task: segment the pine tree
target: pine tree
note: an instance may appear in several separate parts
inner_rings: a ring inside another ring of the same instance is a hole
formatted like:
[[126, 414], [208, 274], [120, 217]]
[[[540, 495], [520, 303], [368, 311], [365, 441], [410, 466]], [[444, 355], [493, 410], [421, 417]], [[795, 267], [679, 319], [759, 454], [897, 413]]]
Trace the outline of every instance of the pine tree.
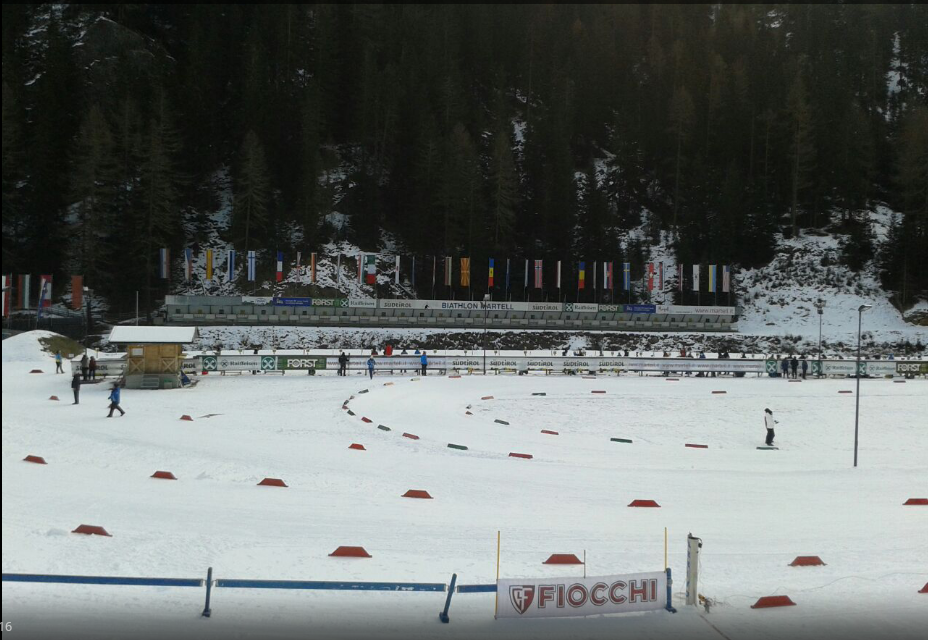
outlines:
[[669, 117], [671, 132], [674, 138], [676, 148], [675, 157], [675, 169], [673, 207], [673, 217], [672, 223], [675, 228], [678, 223], [678, 215], [681, 198], [680, 194], [683, 157], [683, 145], [688, 136], [694, 117], [694, 106], [691, 96], [683, 85], [674, 90]]
[[790, 218], [793, 237], [799, 236], [798, 215], [800, 192], [810, 184], [809, 175], [815, 159], [815, 148], [812, 142], [812, 130], [811, 107], [807, 95], [802, 73], [798, 72], [795, 76], [787, 98], [787, 110], [789, 118], [790, 161], [791, 165], [790, 174], [791, 193], [790, 208]]
[[75, 227], [78, 271], [97, 286], [106, 286], [98, 278], [105, 257], [103, 239], [112, 232], [114, 207], [118, 176], [113, 138], [108, 124], [99, 106], [93, 105], [82, 122], [74, 148], [69, 196], [76, 218]]
[[244, 251], [251, 249], [251, 235], [253, 227], [261, 227], [267, 222], [271, 200], [270, 185], [267, 166], [262, 145], [254, 131], [247, 131], [241, 149], [238, 175], [235, 181], [233, 209], [233, 227], [236, 231], [235, 239], [243, 241]]
[[492, 161], [490, 172], [490, 197], [492, 222], [491, 245], [496, 253], [511, 246], [511, 236], [514, 226], [517, 206], [519, 201], [518, 180], [515, 164], [512, 154], [510, 137], [503, 131], [499, 131], [495, 138]]

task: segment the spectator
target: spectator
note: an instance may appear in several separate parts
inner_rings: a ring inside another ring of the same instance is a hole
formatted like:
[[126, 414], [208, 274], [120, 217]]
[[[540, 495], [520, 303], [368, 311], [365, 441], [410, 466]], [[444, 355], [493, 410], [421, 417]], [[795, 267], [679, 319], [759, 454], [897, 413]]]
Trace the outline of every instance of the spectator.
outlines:
[[60, 350], [58, 350], [55, 355], [56, 369], [56, 373], [64, 373], [62, 365], [62, 358]]
[[789, 374], [789, 361], [785, 356], [781, 362], [781, 367], [782, 377], [788, 378]]
[[375, 361], [373, 356], [371, 356], [367, 361], [367, 366], [369, 373], [370, 378], [372, 379], [374, 375], [375, 365]]
[[88, 364], [89, 372], [89, 380], [95, 381], [96, 372], [97, 368], [97, 362], [95, 357], [91, 357]]
[[346, 370], [349, 359], [343, 350], [338, 359], [339, 365], [338, 376], [347, 376]]
[[808, 366], [808, 362], [805, 358], [805, 356], [803, 356], [801, 360], [801, 364], [802, 376], [803, 379], [806, 379], [807, 375]]
[[794, 354], [790, 360], [790, 364], [792, 373], [792, 378], [798, 378], [798, 359]]
[[[425, 351], [423, 351], [420, 358], [421, 372], [422, 377], [427, 375], [427, 370], [428, 362], [427, 355]], [[418, 349], [417, 352], [418, 354]]]
[[73, 392], [74, 398], [74, 402], [71, 404], [75, 405], [79, 404], [79, 394], [80, 390], [81, 380], [80, 376], [76, 372], [72, 378], [71, 387]]
[[86, 382], [89, 378], [89, 359], [85, 351], [80, 361], [81, 379]]
[[393, 348], [391, 344], [387, 344], [384, 350], [384, 354], [387, 358], [388, 357], [392, 356], [393, 350]]

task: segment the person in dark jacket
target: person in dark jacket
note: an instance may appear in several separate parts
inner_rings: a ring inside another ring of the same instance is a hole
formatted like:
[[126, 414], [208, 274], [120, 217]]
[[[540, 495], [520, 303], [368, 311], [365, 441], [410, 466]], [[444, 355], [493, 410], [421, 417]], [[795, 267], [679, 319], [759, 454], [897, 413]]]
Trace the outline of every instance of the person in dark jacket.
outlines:
[[97, 362], [95, 357], [90, 357], [88, 366], [89, 372], [89, 378], [91, 381], [95, 381], [96, 372], [97, 368]]
[[372, 379], [374, 375], [375, 365], [376, 364], [374, 359], [372, 355], [367, 361], [367, 365], [369, 373], [370, 378]]
[[781, 370], [783, 378], [788, 378], [789, 372], [789, 361], [785, 355], [781, 363]]
[[808, 362], [805, 358], [805, 356], [803, 356], [801, 362], [802, 379], [806, 379], [807, 375], [808, 366]]
[[119, 384], [117, 381], [113, 386], [111, 393], [108, 398], [111, 403], [109, 406], [109, 413], [107, 417], [112, 417], [114, 410], [118, 410], [121, 416], [125, 415], [125, 411], [120, 406], [120, 389]]
[[778, 423], [773, 418], [772, 412], [769, 408], [765, 408], [765, 425], [767, 432], [766, 440], [765, 441], [767, 446], [773, 446], [774, 436], [775, 438], [774, 425]]
[[427, 355], [425, 351], [423, 351], [420, 358], [421, 370], [421, 375], [426, 377], [427, 373], [427, 369], [428, 363]]
[[80, 363], [81, 377], [83, 381], [87, 381], [89, 379], [88, 375], [89, 369], [89, 361], [86, 351], [81, 358]]
[[791, 378], [798, 378], [798, 359], [794, 354], [790, 362], [792, 374]]
[[75, 373], [72, 378], [71, 385], [74, 397], [74, 401], [72, 404], [76, 405], [79, 404], [79, 395], [81, 383], [81, 379], [79, 375]]
[[338, 359], [339, 365], [338, 376], [347, 376], [346, 370], [347, 366], [349, 360], [347, 355], [342, 351]]

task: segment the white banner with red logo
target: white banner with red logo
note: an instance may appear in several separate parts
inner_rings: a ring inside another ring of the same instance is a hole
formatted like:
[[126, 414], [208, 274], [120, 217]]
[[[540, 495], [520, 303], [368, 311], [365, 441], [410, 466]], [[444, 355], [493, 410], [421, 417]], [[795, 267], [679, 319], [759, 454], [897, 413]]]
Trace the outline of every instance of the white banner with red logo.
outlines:
[[667, 588], [667, 577], [664, 571], [655, 572], [582, 578], [500, 579], [497, 584], [499, 618], [567, 617], [648, 611], [666, 608]]

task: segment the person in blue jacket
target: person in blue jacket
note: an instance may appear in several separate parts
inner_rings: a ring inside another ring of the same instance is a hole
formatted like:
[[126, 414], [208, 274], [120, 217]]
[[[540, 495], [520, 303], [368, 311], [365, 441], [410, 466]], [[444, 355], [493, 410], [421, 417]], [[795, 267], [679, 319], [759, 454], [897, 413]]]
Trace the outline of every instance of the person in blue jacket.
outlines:
[[423, 351], [420, 358], [421, 370], [421, 375], [426, 376], [427, 374], [428, 359], [425, 351]]
[[374, 375], [375, 363], [375, 361], [373, 357], [369, 357], [367, 361], [367, 365], [370, 377], [372, 379]]
[[120, 407], [120, 391], [119, 384], [117, 381], [113, 386], [111, 393], [108, 398], [111, 402], [109, 409], [109, 413], [107, 417], [112, 417], [114, 410], [118, 410], [121, 416], [125, 415], [125, 411]]

